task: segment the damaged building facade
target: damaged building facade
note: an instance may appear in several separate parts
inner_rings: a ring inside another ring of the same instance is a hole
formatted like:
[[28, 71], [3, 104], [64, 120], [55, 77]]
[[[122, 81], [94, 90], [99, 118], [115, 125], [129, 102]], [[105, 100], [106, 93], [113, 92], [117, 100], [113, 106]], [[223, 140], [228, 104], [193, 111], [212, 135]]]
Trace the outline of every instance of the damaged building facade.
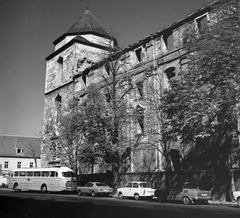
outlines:
[[[126, 132], [128, 138], [130, 138], [131, 160], [129, 172], [150, 171], [164, 170], [164, 159], [162, 154], [164, 147], [161, 140], [161, 122], [157, 108], [163, 91], [169, 87], [169, 80], [178, 77], [179, 73], [188, 70], [188, 63], [187, 54], [182, 48], [184, 30], [190, 26], [194, 26], [198, 32], [204, 26], [216, 22], [218, 16], [217, 3], [213, 3], [192, 13], [171, 25], [119, 51], [117, 60], [121, 66], [118, 72], [118, 77], [131, 78], [132, 90], [126, 97], [128, 99], [129, 107], [137, 110], [140, 108], [143, 112], [141, 119], [131, 120]], [[99, 23], [89, 10], [86, 10], [82, 16], [69, 28], [69, 30], [53, 42], [55, 49], [46, 59], [45, 103], [44, 114], [44, 138], [42, 146], [42, 154], [41, 158], [42, 166], [47, 166], [50, 161], [58, 160], [58, 157], [54, 156], [51, 145], [54, 141], [50, 126], [49, 125], [50, 121], [57, 123], [62, 112], [67, 107], [68, 103], [73, 97], [86, 98], [86, 88], [91, 84], [97, 84], [101, 83], [101, 77], [97, 76], [101, 73], [108, 75], [108, 69], [105, 64], [95, 64], [102, 61], [108, 54], [109, 47], [114, 48], [117, 44], [116, 40], [110, 36]], [[178, 143], [171, 143], [169, 148], [177, 149], [181, 151], [181, 145]]]

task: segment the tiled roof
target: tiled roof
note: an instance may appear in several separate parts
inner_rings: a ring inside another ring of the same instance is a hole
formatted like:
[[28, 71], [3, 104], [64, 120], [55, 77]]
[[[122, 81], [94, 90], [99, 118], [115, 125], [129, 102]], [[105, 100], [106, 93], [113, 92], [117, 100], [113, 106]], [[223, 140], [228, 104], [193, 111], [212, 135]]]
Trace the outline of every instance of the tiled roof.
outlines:
[[89, 10], [86, 10], [80, 18], [68, 29], [67, 34], [84, 33], [95, 33], [99, 34], [108, 38], [110, 37], [110, 35], [101, 25]]
[[34, 157], [34, 156], [39, 158], [40, 157], [41, 149], [41, 138], [33, 137], [13, 136], [0, 135], [0, 157]]

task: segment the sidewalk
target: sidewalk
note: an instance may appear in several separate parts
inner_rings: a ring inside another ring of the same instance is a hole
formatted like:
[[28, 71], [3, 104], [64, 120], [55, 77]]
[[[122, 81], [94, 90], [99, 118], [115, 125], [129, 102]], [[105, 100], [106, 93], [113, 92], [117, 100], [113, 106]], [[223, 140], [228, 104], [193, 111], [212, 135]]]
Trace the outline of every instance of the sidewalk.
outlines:
[[[238, 206], [237, 202], [228, 202], [224, 200], [223, 201], [217, 200], [208, 200], [208, 204], [211, 205], [227, 206], [231, 206], [238, 207]], [[117, 194], [116, 193], [111, 197], [118, 198]], [[153, 197], [153, 199], [158, 199], [155, 197]]]
[[237, 207], [238, 206], [237, 202], [233, 201], [235, 202], [228, 202], [224, 200], [223, 201], [217, 200], [208, 200], [209, 205], [217, 205], [224, 206], [222, 205], [227, 206], [232, 206]]

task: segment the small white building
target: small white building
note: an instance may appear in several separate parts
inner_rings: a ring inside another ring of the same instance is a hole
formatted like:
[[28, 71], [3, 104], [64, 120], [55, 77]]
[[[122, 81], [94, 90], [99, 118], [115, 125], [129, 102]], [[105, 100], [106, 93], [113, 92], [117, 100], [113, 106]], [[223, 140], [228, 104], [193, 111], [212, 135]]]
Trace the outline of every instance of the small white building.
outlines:
[[36, 167], [40, 167], [41, 140], [43, 139], [36, 137], [32, 137], [14, 136], [0, 135], [0, 175], [7, 175], [12, 169], [19, 168]]

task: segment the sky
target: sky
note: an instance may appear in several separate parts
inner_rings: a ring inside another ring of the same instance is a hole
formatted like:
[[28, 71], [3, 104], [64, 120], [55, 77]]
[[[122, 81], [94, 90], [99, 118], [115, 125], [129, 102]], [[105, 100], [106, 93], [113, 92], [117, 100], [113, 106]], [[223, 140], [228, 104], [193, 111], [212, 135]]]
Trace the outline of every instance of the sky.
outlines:
[[87, 7], [104, 28], [108, 31], [113, 32], [118, 41], [120, 47], [124, 48], [172, 24], [182, 18], [204, 6], [207, 0], [109, 0], [0, 0], [0, 135], [7, 135], [30, 136], [40, 136], [43, 124], [44, 102], [45, 77], [46, 63], [45, 58], [55, 50], [52, 42], [66, 32], [85, 11]]

